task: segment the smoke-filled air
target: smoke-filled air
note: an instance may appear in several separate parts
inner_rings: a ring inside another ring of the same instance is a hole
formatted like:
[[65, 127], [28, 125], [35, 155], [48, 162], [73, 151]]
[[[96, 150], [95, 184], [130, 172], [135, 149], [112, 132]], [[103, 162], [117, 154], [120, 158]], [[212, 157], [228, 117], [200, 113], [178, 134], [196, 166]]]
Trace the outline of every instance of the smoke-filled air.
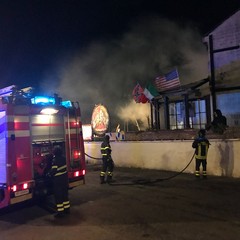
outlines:
[[89, 43], [89, 46], [84, 49], [76, 50], [74, 56], [69, 56], [59, 61], [57, 68], [57, 73], [54, 77], [58, 79], [58, 86], [49, 86], [49, 80], [44, 83], [51, 92], [58, 93], [65, 99], [70, 99], [79, 102], [82, 110], [82, 117], [83, 123], [90, 123], [92, 111], [96, 104], [102, 104], [106, 106], [109, 112], [111, 128], [114, 129], [119, 122], [122, 126], [127, 122], [131, 122], [135, 124], [137, 119], [143, 126], [147, 126], [150, 113], [150, 107], [148, 103], [144, 104], [133, 102], [132, 92], [134, 87], [138, 83], [144, 88], [148, 82], [153, 83], [154, 79], [159, 75], [165, 74], [177, 67], [179, 74], [181, 84], [185, 84], [197, 81], [207, 77], [207, 52], [205, 47], [202, 42], [202, 37], [193, 27], [180, 25], [165, 19], [161, 19], [157, 17], [153, 17], [132, 23], [129, 27], [128, 31], [122, 34], [115, 39], [101, 40]]

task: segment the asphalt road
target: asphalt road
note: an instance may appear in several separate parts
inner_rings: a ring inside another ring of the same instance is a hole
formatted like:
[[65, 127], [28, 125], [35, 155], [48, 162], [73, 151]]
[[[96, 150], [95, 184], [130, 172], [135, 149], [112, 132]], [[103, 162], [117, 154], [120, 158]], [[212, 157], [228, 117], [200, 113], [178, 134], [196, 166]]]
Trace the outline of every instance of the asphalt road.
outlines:
[[168, 240], [234, 240], [239, 239], [240, 233], [240, 180], [220, 177], [210, 177], [206, 180], [202, 179], [196, 180], [193, 175], [183, 174], [170, 178], [176, 173], [148, 170], [116, 168], [114, 174], [115, 182], [111, 185], [99, 185], [99, 167], [88, 167], [85, 185], [70, 191], [71, 209], [71, 215], [55, 220], [51, 212], [37, 205], [29, 204], [23, 207], [18, 207], [8, 211], [1, 211], [0, 216], [0, 240], [77, 240], [81, 239], [92, 240], [138, 240], [145, 239]]

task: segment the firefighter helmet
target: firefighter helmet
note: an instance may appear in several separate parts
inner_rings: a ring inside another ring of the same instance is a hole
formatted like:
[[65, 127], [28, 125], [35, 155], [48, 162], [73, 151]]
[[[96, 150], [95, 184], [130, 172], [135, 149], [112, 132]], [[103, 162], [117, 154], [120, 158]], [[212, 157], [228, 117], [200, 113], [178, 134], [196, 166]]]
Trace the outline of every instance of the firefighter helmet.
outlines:
[[53, 154], [56, 156], [61, 156], [62, 154], [62, 150], [60, 146], [55, 146], [53, 150]]
[[198, 133], [199, 137], [203, 137], [207, 134], [206, 133], [205, 129], [200, 129]]
[[109, 135], [105, 135], [104, 138], [104, 140], [108, 142], [110, 140], [110, 136]]

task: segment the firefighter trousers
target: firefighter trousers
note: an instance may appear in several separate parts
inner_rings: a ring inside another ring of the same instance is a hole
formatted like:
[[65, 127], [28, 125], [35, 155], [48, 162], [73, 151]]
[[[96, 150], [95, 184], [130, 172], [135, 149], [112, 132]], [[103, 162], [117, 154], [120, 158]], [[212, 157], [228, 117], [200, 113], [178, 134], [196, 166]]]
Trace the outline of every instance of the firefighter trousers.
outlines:
[[55, 176], [54, 179], [53, 184], [53, 188], [56, 205], [57, 214], [58, 213], [69, 212], [70, 210], [70, 202], [68, 196], [68, 178], [66, 173], [64, 174], [59, 176]]
[[112, 159], [110, 159], [103, 157], [102, 160], [103, 161], [102, 164], [102, 169], [100, 173], [100, 183], [104, 183], [105, 181], [105, 177], [107, 174], [107, 178], [106, 181], [109, 182], [112, 180], [114, 165], [114, 163]]
[[202, 164], [202, 173], [203, 177], [206, 177], [207, 175], [207, 160], [205, 159], [196, 159], [196, 163], [195, 174], [196, 177], [200, 177], [200, 167]]

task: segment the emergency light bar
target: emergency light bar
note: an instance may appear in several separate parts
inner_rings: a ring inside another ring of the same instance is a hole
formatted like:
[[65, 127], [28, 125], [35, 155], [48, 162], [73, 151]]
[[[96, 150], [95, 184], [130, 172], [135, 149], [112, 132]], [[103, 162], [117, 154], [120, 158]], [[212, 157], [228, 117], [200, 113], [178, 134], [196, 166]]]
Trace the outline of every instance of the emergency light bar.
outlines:
[[68, 100], [69, 101], [63, 101], [61, 102], [61, 106], [68, 108], [71, 108], [72, 106], [72, 102]]
[[12, 93], [14, 88], [16, 88], [16, 85], [13, 85], [0, 89], [0, 96], [2, 97], [6, 96], [10, 96]]
[[55, 98], [53, 97], [37, 96], [35, 96], [35, 97], [31, 99], [31, 103], [34, 104], [45, 105], [49, 105], [47, 104], [51, 105], [54, 105], [55, 103]]

